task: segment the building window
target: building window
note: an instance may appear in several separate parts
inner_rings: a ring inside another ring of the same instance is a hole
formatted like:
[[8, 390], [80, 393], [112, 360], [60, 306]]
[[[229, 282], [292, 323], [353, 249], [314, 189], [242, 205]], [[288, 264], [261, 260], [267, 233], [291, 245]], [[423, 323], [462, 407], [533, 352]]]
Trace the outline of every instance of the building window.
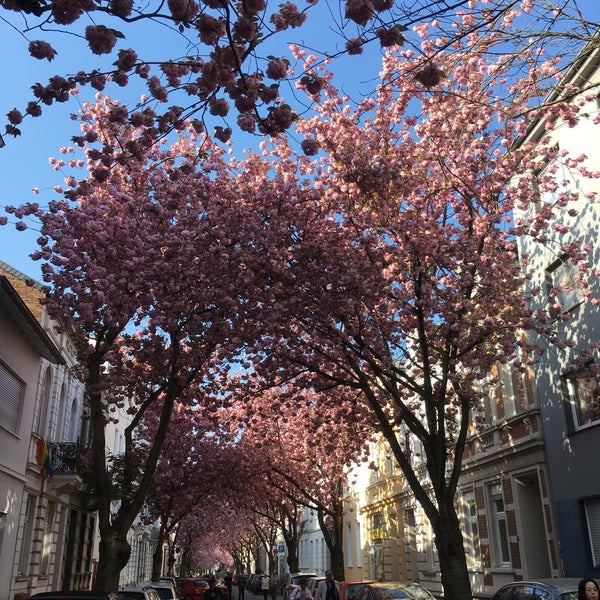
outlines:
[[375, 512], [371, 517], [371, 532], [370, 530], [371, 543], [375, 540], [379, 540], [383, 538], [384, 524], [385, 521], [381, 512]]
[[362, 568], [363, 564], [362, 553], [362, 549], [363, 545], [362, 540], [361, 527], [360, 522], [357, 522], [355, 527], [356, 535], [357, 560], [357, 567]]
[[572, 262], [568, 256], [564, 255], [549, 266], [546, 271], [546, 285], [553, 315], [557, 316], [568, 312], [580, 304], [583, 300], [582, 290], [579, 283], [580, 279], [580, 273], [578, 267]]
[[3, 363], [0, 360], [0, 422], [5, 429], [17, 434], [20, 421], [25, 390], [25, 383]]
[[510, 552], [507, 523], [504, 502], [499, 484], [489, 488], [491, 534], [492, 538], [493, 556], [494, 565], [498, 567], [510, 567]]
[[7, 513], [3, 512], [0, 512], [0, 553], [3, 546], [3, 541], [6, 524], [6, 521]]
[[48, 574], [48, 570], [53, 541], [53, 531], [55, 511], [55, 502], [48, 502], [42, 550], [41, 573], [45, 575]]
[[595, 370], [589, 365], [583, 368], [564, 376], [567, 386], [570, 407], [573, 412], [574, 423], [577, 428], [587, 426], [600, 421], [600, 387]]
[[34, 523], [36, 506], [36, 499], [33, 495], [29, 494], [27, 496], [23, 522], [23, 530], [21, 550], [19, 561], [18, 573], [21, 575], [27, 575], [29, 571], [30, 559], [31, 551], [33, 540]]
[[463, 532], [463, 536], [468, 565], [472, 568], [480, 564], [480, 550], [479, 533], [477, 515], [477, 510], [474, 493], [470, 491], [463, 496], [463, 517], [462, 522]]
[[592, 561], [592, 566], [596, 567], [600, 566], [600, 498], [595, 498], [584, 501], [584, 506], [588, 532]]
[[[553, 206], [558, 202], [561, 196], [569, 193], [568, 181], [572, 181], [572, 177], [564, 163], [558, 159], [553, 159], [538, 175], [538, 188], [540, 192], [540, 203]], [[557, 153], [559, 149], [558, 144], [554, 148], [554, 152]]]
[[395, 467], [395, 458], [390, 454], [386, 454], [385, 457], [385, 474], [389, 476], [390, 476], [394, 475]]
[[42, 436], [48, 437], [49, 433], [49, 427], [48, 418], [50, 407], [50, 403], [52, 380], [52, 375], [51, 368], [47, 367], [44, 374], [40, 398], [40, 411], [38, 417], [38, 421], [37, 432]]
[[353, 544], [354, 542], [352, 528], [352, 524], [347, 522], [346, 527], [346, 538], [347, 546], [346, 550], [347, 562], [347, 567], [352, 568], [354, 564], [353, 556], [354, 558], [354, 549]]

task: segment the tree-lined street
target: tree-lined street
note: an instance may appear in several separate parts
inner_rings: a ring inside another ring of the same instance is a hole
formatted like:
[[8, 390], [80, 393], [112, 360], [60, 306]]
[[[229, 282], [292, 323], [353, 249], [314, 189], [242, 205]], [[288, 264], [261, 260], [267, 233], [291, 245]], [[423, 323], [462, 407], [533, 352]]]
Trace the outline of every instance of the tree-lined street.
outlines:
[[[484, 387], [496, 365], [509, 362], [524, 373], [542, 346], [569, 349], [574, 341], [553, 326], [557, 316], [568, 322], [562, 281], [550, 285], [550, 302], [532, 309], [544, 289], [528, 285], [534, 266], [520, 249], [521, 239], [533, 240], [573, 267], [570, 285], [585, 303], [596, 303], [598, 267], [588, 241], [576, 234], [580, 212], [598, 202], [597, 192], [561, 191], [553, 164], [558, 157], [578, 184], [596, 189], [600, 174], [584, 156], [556, 146], [551, 130], [585, 125], [594, 137], [600, 120], [587, 109], [599, 89], [590, 79], [561, 86], [566, 68], [584, 46], [591, 55], [598, 44], [594, 23], [573, 1], [552, 7], [546, 1], [418, 3], [410, 10], [400, 3], [351, 0], [332, 7], [254, 2], [170, 2], [157, 8], [126, 3], [4, 2], [1, 13], [24, 18], [31, 56], [51, 60], [54, 46], [31, 36], [48, 32], [57, 45], [61, 29], [83, 35], [93, 55], [117, 57], [113, 65], [33, 85], [31, 101], [8, 112], [3, 148], [51, 115], [55, 105], [92, 88], [98, 93], [82, 102], [76, 118], [80, 129], [49, 162], [62, 180], [38, 202], [6, 201], [1, 231], [39, 229], [32, 258], [39, 262], [46, 291], [45, 310], [74, 344], [92, 435], [81, 473], [98, 518], [99, 557], [93, 588], [113, 593], [132, 554], [128, 534], [138, 518], [160, 523], [158, 548], [169, 545], [169, 570], [174, 568], [176, 547], [190, 571], [230, 562], [240, 570], [263, 547], [273, 567], [272, 549], [283, 535], [290, 568], [298, 567], [297, 544], [303, 533], [299, 515], [303, 507], [316, 513], [336, 578], [344, 579], [344, 505], [349, 469], [368, 458], [368, 444], [381, 437], [430, 524], [445, 599], [473, 597], [456, 494], [467, 440], [484, 424]], [[114, 23], [129, 27], [145, 20], [167, 23], [173, 38], [197, 36], [189, 56], [164, 55], [157, 66], [119, 43], [123, 36]], [[335, 68], [374, 46], [380, 56], [363, 97]], [[314, 49], [301, 38], [313, 11], [329, 15], [339, 40], [329, 48]], [[106, 438], [107, 423], [123, 423], [124, 445], [118, 453]], [[524, 142], [533, 120], [544, 123], [548, 134]], [[142, 79], [143, 99], [120, 97]], [[289, 55], [273, 42], [283, 34], [293, 37]], [[592, 336], [585, 341], [587, 358], [594, 358], [599, 342]], [[160, 576], [162, 555], [156, 554], [153, 574]], [[563, 94], [546, 103], [550, 89]]]

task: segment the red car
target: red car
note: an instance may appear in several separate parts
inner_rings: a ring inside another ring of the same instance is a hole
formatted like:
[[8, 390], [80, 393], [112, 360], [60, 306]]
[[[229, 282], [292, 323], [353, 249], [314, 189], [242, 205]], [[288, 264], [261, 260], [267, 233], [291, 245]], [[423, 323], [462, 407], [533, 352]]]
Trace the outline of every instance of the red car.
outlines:
[[[222, 600], [229, 600], [229, 592], [227, 587], [222, 580], [215, 578], [214, 579], [217, 587], [221, 589], [221, 596]], [[202, 576], [198, 578], [207, 582], [213, 578], [209, 576]]]
[[177, 578], [176, 581], [179, 597], [183, 600], [203, 600], [204, 596], [204, 590], [209, 588], [209, 586], [207, 581], [203, 579], [189, 577], [191, 578]]

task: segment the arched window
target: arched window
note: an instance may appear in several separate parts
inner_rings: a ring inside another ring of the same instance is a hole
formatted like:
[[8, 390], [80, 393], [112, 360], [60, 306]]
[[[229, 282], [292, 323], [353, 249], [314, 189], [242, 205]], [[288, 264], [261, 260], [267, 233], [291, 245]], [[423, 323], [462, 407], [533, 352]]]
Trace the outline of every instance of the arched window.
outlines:
[[73, 398], [70, 409], [68, 417], [69, 427], [69, 436], [67, 441], [74, 442], [78, 440], [79, 435], [79, 431], [77, 415], [77, 411], [78, 407], [77, 400]]
[[42, 383], [42, 387], [40, 395], [40, 409], [37, 429], [39, 434], [47, 437], [49, 429], [49, 416], [51, 389], [52, 377], [51, 368], [47, 367], [43, 376]]
[[65, 414], [66, 410], [66, 405], [67, 401], [66, 396], [66, 386], [64, 381], [61, 386], [59, 402], [58, 409], [58, 416], [56, 426], [56, 435], [55, 437], [56, 441], [60, 441], [64, 440], [64, 437], [67, 430], [66, 424], [65, 422], [66, 418]]

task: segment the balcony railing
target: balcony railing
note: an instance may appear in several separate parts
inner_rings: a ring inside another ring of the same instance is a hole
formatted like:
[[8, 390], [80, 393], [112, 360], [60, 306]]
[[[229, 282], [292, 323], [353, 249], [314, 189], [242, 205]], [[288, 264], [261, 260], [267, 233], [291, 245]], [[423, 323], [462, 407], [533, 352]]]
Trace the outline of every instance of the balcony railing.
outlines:
[[79, 452], [79, 444], [76, 442], [53, 442], [48, 444], [50, 452], [51, 462], [54, 474], [76, 474]]

